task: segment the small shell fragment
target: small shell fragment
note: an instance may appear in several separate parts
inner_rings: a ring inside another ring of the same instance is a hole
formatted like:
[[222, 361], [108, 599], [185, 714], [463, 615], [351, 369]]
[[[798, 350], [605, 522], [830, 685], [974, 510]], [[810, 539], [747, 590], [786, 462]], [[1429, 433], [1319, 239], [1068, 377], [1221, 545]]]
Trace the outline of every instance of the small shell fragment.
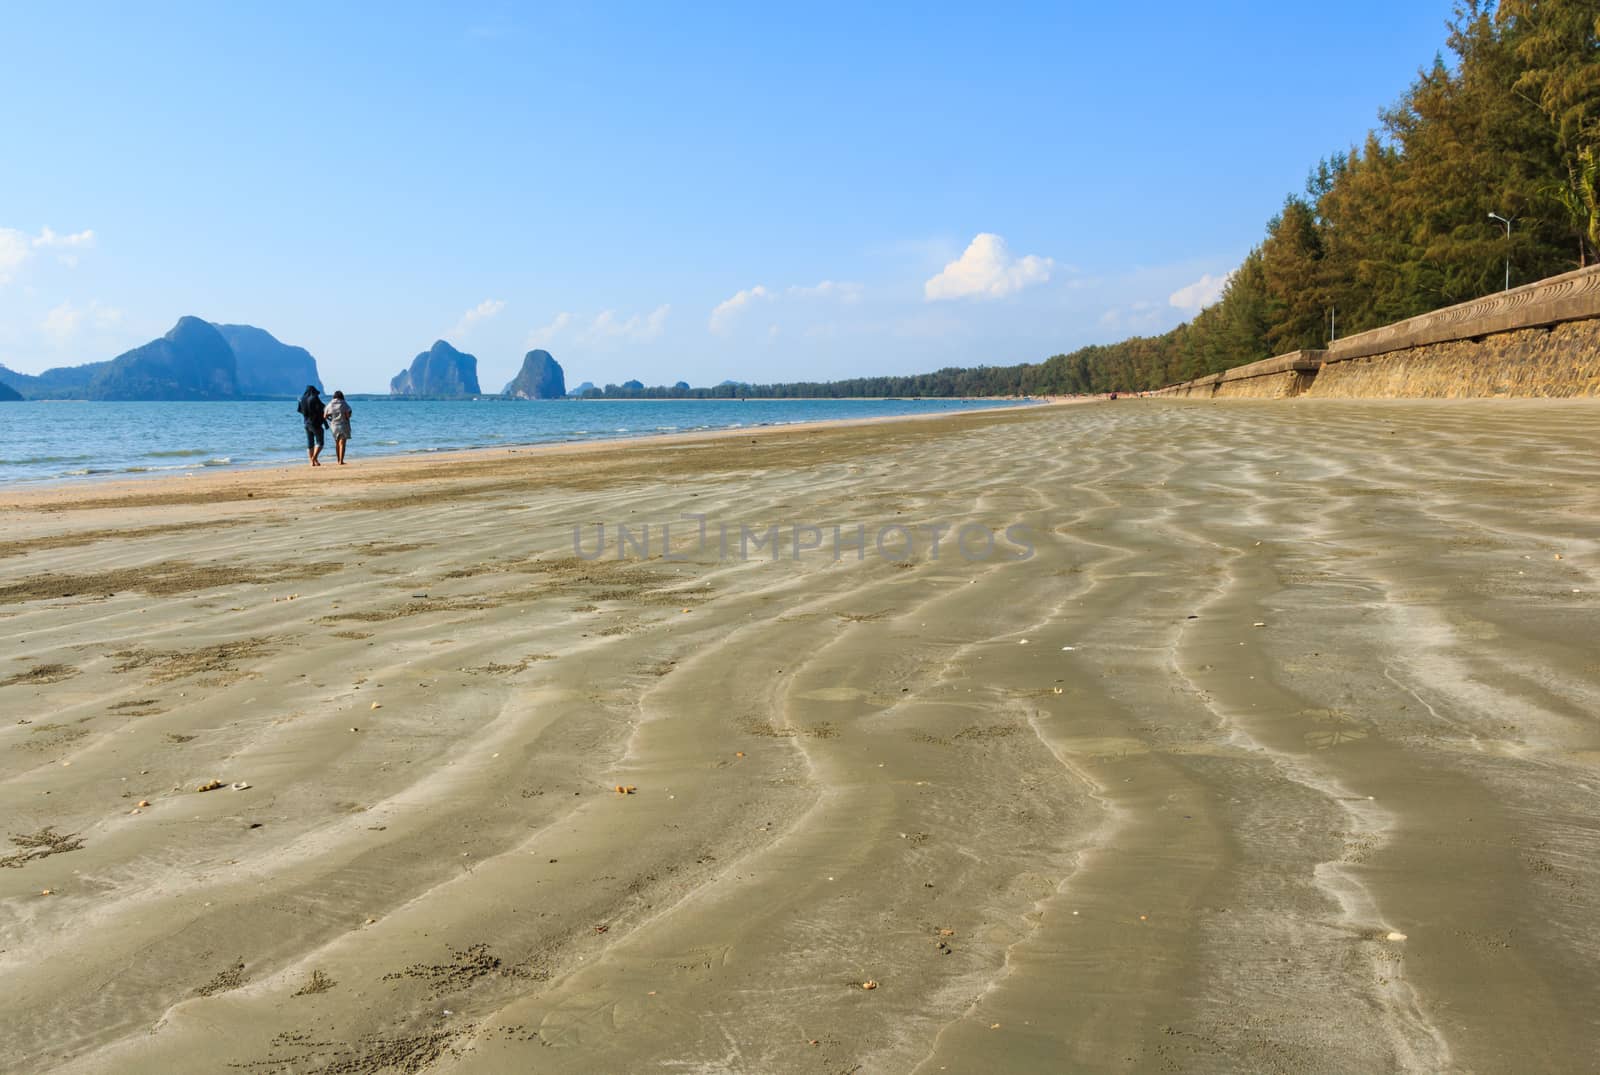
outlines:
[[225, 786], [220, 780], [211, 780], [197, 786], [196, 792], [207, 792], [213, 790], [219, 789]]
[[1387, 934], [1386, 939], [1393, 942], [1403, 941], [1407, 940], [1407, 935], [1397, 931], [1392, 931]]
[[861, 988], [864, 990], [876, 990], [878, 987], [878, 983], [874, 980], [869, 980], [862, 983]]

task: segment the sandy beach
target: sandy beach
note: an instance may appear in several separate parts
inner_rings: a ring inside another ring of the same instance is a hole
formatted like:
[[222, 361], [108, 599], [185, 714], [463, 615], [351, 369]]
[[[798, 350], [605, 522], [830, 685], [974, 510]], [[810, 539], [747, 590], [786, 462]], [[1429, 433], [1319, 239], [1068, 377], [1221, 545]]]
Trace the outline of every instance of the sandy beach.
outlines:
[[24, 1072], [618, 1072], [1591, 1071], [1600, 1029], [1600, 403], [1529, 401], [1125, 401], [912, 420], [375, 462], [355, 464], [0, 492], [0, 1071]]

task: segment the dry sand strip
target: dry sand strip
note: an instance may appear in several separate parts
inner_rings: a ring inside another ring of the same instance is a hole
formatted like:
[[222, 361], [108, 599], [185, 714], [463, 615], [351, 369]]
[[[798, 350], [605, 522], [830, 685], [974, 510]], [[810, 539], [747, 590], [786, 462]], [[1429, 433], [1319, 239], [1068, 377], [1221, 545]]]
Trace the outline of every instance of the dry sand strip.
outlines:
[[[0, 1070], [86, 1072], [536, 1072], [1591, 1071], [1600, 1024], [1600, 460], [1596, 404], [1521, 401], [1216, 403], [1131, 400], [1081, 407], [380, 466], [331, 476], [270, 472], [0, 496]], [[781, 539], [739, 555], [740, 524]], [[617, 557], [617, 523], [653, 542]], [[862, 525], [868, 548], [832, 552]], [[926, 527], [949, 526], [935, 558]]]

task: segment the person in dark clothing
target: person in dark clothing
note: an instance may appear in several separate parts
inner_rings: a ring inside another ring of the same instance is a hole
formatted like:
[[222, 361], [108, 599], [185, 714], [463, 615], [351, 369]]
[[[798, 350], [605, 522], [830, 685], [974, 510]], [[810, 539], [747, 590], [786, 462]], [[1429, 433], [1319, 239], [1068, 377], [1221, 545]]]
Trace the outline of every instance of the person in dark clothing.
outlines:
[[303, 418], [306, 435], [308, 458], [312, 466], [320, 466], [319, 457], [324, 445], [324, 429], [327, 424], [325, 416], [325, 406], [315, 385], [308, 385], [299, 402], [297, 409]]

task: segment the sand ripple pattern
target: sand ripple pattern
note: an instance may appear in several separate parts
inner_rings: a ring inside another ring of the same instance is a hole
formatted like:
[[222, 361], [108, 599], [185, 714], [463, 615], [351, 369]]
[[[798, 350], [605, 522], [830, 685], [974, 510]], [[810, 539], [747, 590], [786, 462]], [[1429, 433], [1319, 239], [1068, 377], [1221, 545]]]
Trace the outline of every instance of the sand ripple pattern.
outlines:
[[[8, 511], [0, 593], [0, 1070], [305, 1072], [1589, 1071], [1600, 1032], [1600, 798], [1600, 472], [1594, 404], [1530, 402], [1128, 402], [759, 437], [478, 465], [456, 485], [429, 474], [351, 487], [334, 512], [271, 490]], [[1026, 526], [1031, 559], [802, 557], [575, 559], [572, 524], [676, 521], [683, 511], [749, 524]]]

